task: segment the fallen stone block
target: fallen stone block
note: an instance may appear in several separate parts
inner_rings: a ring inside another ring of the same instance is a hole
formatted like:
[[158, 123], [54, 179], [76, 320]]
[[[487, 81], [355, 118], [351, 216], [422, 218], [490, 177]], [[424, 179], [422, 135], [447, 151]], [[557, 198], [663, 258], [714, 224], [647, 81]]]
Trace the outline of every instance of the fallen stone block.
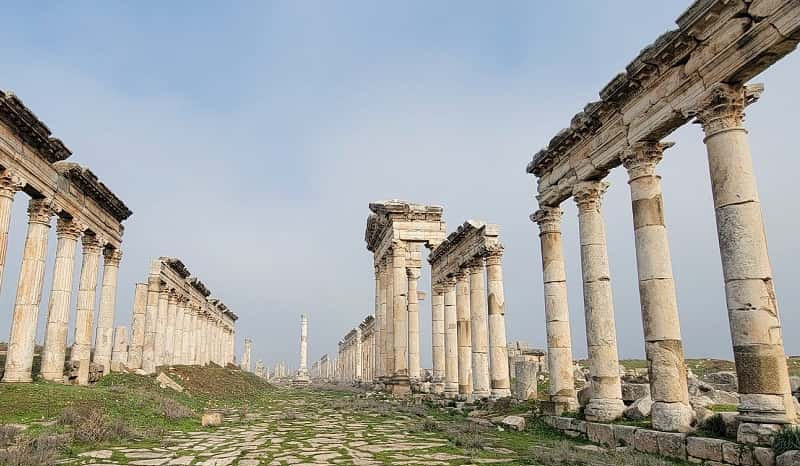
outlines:
[[201, 425], [205, 427], [206, 426], [218, 426], [222, 425], [223, 420], [222, 413], [218, 412], [207, 412], [202, 415], [201, 421]]
[[800, 450], [792, 450], [784, 453], [778, 456], [775, 461], [777, 466], [800, 466]]
[[628, 402], [633, 402], [637, 400], [641, 399], [645, 397], [650, 397], [650, 388], [649, 384], [633, 383], [622, 383], [622, 397], [623, 401]]
[[507, 416], [501, 421], [501, 425], [508, 428], [512, 430], [521, 431], [525, 430], [526, 423], [524, 418], [520, 416], [515, 416]]
[[636, 420], [640, 420], [650, 416], [653, 403], [653, 401], [649, 395], [638, 399], [632, 404], [624, 410], [623, 414], [627, 419]]
[[156, 379], [159, 384], [160, 388], [169, 388], [176, 391], [180, 392], [184, 391], [183, 387], [174, 381], [168, 376], [164, 372], [160, 372]]

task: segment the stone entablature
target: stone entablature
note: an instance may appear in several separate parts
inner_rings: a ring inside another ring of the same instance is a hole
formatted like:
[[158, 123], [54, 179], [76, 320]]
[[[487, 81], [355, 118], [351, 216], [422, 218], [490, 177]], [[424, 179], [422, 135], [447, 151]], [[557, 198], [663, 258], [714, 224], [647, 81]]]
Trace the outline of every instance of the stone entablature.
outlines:
[[636, 143], [642, 141], [658, 141], [693, 118], [715, 83], [744, 83], [793, 50], [800, 39], [800, 4], [793, 0], [698, 0], [677, 19], [678, 29], [668, 31], [647, 47], [619, 74], [600, 91], [600, 100], [588, 103], [583, 110], [574, 116], [569, 126], [554, 136], [547, 147], [536, 153], [526, 171], [537, 176], [540, 205], [555, 206], [572, 195], [572, 188], [576, 183], [604, 177], [606, 172], [620, 164], [619, 155]]
[[487, 256], [490, 251], [502, 250], [502, 245], [499, 240], [499, 226], [494, 224], [487, 224], [483, 222], [474, 220], [467, 220], [453, 232], [431, 252], [428, 261], [431, 265], [433, 282], [438, 283], [463, 271], [470, 261], [474, 261], [475, 258]]
[[397, 241], [421, 243], [432, 249], [442, 241], [446, 234], [446, 225], [442, 218], [443, 209], [439, 206], [430, 206], [398, 200], [371, 202], [368, 207], [372, 213], [368, 218], [365, 236], [368, 251], [373, 252], [376, 263], [380, 261]]

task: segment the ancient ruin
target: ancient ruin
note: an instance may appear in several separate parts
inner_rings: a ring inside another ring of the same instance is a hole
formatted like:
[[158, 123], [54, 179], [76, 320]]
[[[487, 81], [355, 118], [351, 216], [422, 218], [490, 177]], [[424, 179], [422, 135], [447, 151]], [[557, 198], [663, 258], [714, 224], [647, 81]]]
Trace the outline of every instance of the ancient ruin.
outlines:
[[306, 315], [302, 313], [301, 318], [300, 345], [299, 358], [299, 367], [292, 382], [296, 386], [301, 386], [308, 385], [310, 382], [307, 365], [308, 359], [308, 320]]
[[678, 28], [661, 35], [600, 91], [600, 101], [590, 102], [526, 167], [537, 178], [539, 209], [531, 218], [540, 226], [552, 399], [574, 408], [571, 348], [560, 228], [561, 202], [572, 197], [578, 205], [586, 323], [591, 371], [592, 397], [586, 409], [586, 420], [610, 421], [620, 416], [624, 407], [621, 394], [613, 308], [601, 203], [609, 184], [603, 181], [609, 171], [621, 165], [628, 171], [633, 211], [634, 231], [646, 355], [649, 367], [653, 428], [665, 431], [689, 431], [692, 422], [670, 254], [657, 165], [671, 144], [662, 140], [687, 121], [701, 124], [707, 151], [739, 393], [739, 441], [757, 442], [763, 430], [798, 422], [792, 398], [762, 217], [744, 121], [744, 108], [755, 103], [763, 92], [763, 85], [745, 83], [795, 48], [800, 35], [800, 4], [793, 1], [697, 1], [677, 19]]

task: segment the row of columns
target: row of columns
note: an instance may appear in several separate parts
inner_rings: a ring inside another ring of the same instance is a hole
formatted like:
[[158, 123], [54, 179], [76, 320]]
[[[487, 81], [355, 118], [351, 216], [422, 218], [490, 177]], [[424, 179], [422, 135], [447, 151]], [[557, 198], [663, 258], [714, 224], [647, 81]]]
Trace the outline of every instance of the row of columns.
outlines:
[[[91, 355], [92, 329], [96, 330], [94, 362], [103, 366], [104, 374], [110, 371], [118, 267], [121, 259], [121, 251], [108, 245], [73, 218], [59, 217], [57, 224], [57, 244], [52, 287], [49, 300], [45, 340], [42, 356], [41, 376], [48, 380], [63, 382], [73, 272], [78, 239], [82, 239], [82, 262], [77, 301], [74, 340], [70, 360], [79, 364], [77, 384], [88, 384]], [[3, 382], [30, 382], [32, 378], [32, 366], [39, 309], [42, 295], [48, 239], [51, 220], [58, 210], [50, 199], [34, 198], [29, 201], [28, 214], [28, 225], [13, 315]], [[25, 185], [6, 170], [0, 177], [0, 279], [5, 263], [11, 207], [15, 193]], [[104, 256], [100, 306], [96, 329], [93, 322], [100, 254]]]
[[[732, 340], [741, 399], [739, 411], [743, 423], [791, 424], [797, 419], [791, 394], [763, 222], [746, 131], [743, 125], [743, 109], [753, 96], [742, 86], [720, 84], [713, 87], [704, 106], [696, 112], [697, 120], [703, 126], [708, 157]], [[667, 431], [688, 431], [692, 420], [676, 298], [659, 176], [654, 171], [669, 144], [652, 141], [643, 141], [630, 147], [619, 157], [629, 176], [643, 329], [653, 398], [652, 421], [654, 428]], [[623, 409], [612, 298], [601, 199], [609, 184], [602, 181], [589, 181], [576, 184], [573, 194], [578, 210], [585, 317], [591, 379], [592, 396], [585, 411], [587, 420], [609, 421], [619, 417]], [[540, 226], [551, 399], [575, 406], [570, 329], [560, 227], [561, 211], [558, 206], [544, 206], [531, 217]]]
[[510, 396], [510, 382], [505, 324], [503, 283], [501, 261], [503, 251], [499, 248], [487, 252], [485, 257], [476, 257], [455, 275], [432, 285], [432, 327], [433, 379], [437, 391], [442, 391], [448, 396], [461, 395], [467, 397], [483, 398], [487, 397], [498, 398]]

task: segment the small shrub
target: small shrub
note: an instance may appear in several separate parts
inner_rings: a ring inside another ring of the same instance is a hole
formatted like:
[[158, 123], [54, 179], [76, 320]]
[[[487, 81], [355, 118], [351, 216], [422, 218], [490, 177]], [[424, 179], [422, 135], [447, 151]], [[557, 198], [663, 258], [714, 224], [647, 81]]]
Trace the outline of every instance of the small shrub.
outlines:
[[800, 450], [800, 428], [794, 427], [785, 427], [775, 434], [773, 441], [773, 449], [777, 457], [778, 456], [787, 451], [794, 450]]
[[426, 419], [421, 423], [421, 427], [422, 431], [427, 432], [440, 432], [441, 430], [440, 425], [439, 427], [438, 423], [431, 419]]
[[163, 398], [160, 402], [160, 408], [166, 418], [171, 421], [193, 417], [196, 414], [191, 409], [181, 403], [169, 398]]
[[35, 438], [24, 436], [18, 436], [15, 442], [7, 448], [0, 451], [0, 464], [7, 466], [50, 466], [55, 465], [59, 457], [59, 453], [69, 441], [69, 436], [61, 435], [44, 435]]
[[22, 427], [15, 425], [7, 425], [3, 424], [5, 425], [0, 425], [0, 448], [7, 446], [12, 445], [18, 436], [23, 430]]
[[724, 437], [726, 433], [726, 426], [724, 420], [720, 414], [714, 414], [705, 421], [703, 425], [703, 430], [704, 430], [715, 436]]
[[467, 449], [482, 449], [487, 446], [487, 441], [480, 433], [474, 432], [462, 432], [460, 433], [456, 433], [450, 436], [450, 440], [457, 446]]
[[69, 407], [64, 409], [59, 417], [59, 423], [63, 425], [68, 425], [72, 427], [74, 438], [78, 441], [90, 444], [100, 443], [130, 438], [133, 437], [133, 433], [125, 424], [123, 420], [119, 419], [112, 419], [102, 413], [100, 410], [92, 408], [75, 408]]

